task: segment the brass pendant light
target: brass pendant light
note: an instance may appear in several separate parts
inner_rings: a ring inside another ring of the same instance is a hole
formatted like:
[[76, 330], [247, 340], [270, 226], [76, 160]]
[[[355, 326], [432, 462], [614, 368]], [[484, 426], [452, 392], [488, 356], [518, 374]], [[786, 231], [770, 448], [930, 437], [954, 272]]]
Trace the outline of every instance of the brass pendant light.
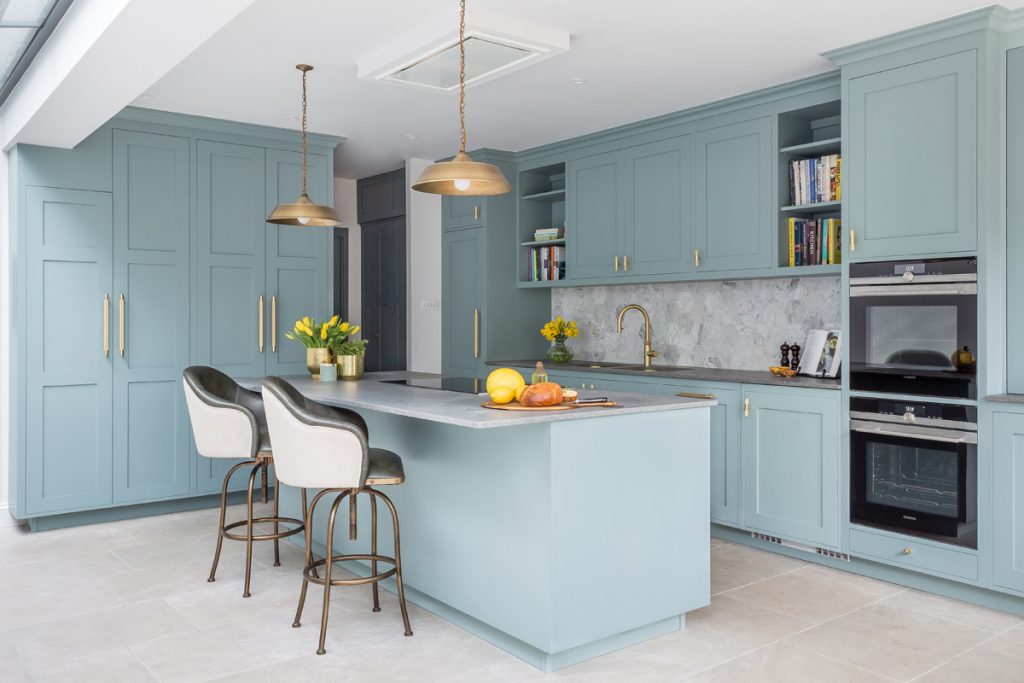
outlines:
[[492, 164], [473, 161], [466, 152], [465, 103], [465, 0], [460, 0], [460, 17], [459, 40], [460, 57], [459, 80], [460, 95], [459, 104], [461, 143], [459, 151], [451, 161], [437, 162], [428, 166], [412, 186], [414, 190], [431, 194], [470, 196], [501, 195], [511, 191], [511, 186], [500, 169]]
[[340, 226], [341, 222], [333, 208], [329, 206], [316, 204], [309, 199], [307, 191], [307, 101], [306, 82], [307, 74], [314, 67], [304, 64], [299, 64], [295, 67], [302, 72], [302, 117], [301, 121], [302, 137], [302, 179], [301, 194], [295, 202], [278, 204], [266, 220], [270, 223], [295, 226], [324, 227], [331, 227]]

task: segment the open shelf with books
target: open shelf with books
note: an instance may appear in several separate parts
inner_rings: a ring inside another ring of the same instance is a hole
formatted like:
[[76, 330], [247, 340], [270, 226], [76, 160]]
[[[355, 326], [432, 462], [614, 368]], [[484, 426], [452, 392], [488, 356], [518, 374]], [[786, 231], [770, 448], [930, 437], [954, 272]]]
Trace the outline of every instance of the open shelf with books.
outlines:
[[842, 176], [840, 102], [837, 100], [778, 114], [778, 141], [780, 146], [778, 157], [778, 267], [792, 271], [793, 275], [838, 274], [841, 269], [843, 232], [842, 219]]
[[566, 240], [565, 229], [566, 215], [565, 164], [559, 163], [551, 165], [521, 170], [519, 174], [518, 229], [518, 278], [520, 285], [540, 287], [553, 286], [564, 281]]

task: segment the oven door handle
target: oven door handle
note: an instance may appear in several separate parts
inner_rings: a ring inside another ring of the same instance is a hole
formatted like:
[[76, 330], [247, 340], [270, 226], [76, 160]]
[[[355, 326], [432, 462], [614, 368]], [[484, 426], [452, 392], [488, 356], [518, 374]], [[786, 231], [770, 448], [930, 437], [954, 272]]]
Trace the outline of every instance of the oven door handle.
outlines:
[[859, 297], [876, 296], [883, 297], [928, 295], [937, 296], [942, 295], [946, 296], [977, 295], [977, 283], [944, 283], [942, 284], [890, 285], [870, 286], [850, 286], [850, 297]]
[[958, 432], [954, 430], [945, 430], [915, 427], [902, 427], [895, 425], [884, 428], [870, 422], [850, 420], [850, 431], [883, 436], [890, 436], [956, 444], [977, 444], [977, 434]]

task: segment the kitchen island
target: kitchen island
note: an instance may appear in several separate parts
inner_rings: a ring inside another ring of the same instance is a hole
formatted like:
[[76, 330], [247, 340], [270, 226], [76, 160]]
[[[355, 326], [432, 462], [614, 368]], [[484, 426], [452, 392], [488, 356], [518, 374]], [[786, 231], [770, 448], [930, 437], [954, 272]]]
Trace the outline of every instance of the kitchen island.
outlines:
[[[709, 504], [710, 408], [716, 401], [607, 392], [621, 407], [523, 413], [482, 409], [485, 396], [387, 384], [380, 380], [433, 376], [415, 373], [374, 373], [356, 382], [321, 383], [305, 377], [288, 379], [309, 399], [358, 411], [367, 421], [372, 446], [393, 450], [404, 459], [406, 483], [382, 488], [396, 503], [402, 528], [402, 562], [407, 599], [546, 671], [550, 671], [684, 627], [686, 613], [709, 603]], [[369, 541], [369, 513], [360, 508], [358, 541], [350, 541], [344, 529], [335, 534], [335, 552], [365, 552]], [[321, 506], [314, 524], [315, 551], [322, 556], [328, 506]], [[298, 492], [283, 486], [282, 503], [285, 516], [301, 516]], [[367, 568], [349, 563], [344, 568], [364, 575]], [[381, 535], [383, 553], [390, 553], [390, 542]], [[242, 384], [257, 389], [260, 380], [247, 380]]]

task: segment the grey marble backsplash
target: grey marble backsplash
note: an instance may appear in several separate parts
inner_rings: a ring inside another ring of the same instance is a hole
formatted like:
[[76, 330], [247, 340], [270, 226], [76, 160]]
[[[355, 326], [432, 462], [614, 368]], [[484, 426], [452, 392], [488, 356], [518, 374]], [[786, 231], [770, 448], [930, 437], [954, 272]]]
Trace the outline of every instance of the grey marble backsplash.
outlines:
[[779, 345], [784, 342], [804, 344], [809, 329], [839, 329], [841, 317], [840, 277], [825, 277], [556, 288], [552, 289], [552, 313], [578, 322], [580, 336], [569, 341], [578, 359], [642, 363], [643, 337], [642, 315], [634, 311], [627, 312], [622, 335], [616, 333], [616, 317], [620, 308], [629, 303], [639, 303], [649, 311], [652, 325], [652, 347], [661, 354], [654, 363], [737, 369], [762, 370], [779, 363]]

